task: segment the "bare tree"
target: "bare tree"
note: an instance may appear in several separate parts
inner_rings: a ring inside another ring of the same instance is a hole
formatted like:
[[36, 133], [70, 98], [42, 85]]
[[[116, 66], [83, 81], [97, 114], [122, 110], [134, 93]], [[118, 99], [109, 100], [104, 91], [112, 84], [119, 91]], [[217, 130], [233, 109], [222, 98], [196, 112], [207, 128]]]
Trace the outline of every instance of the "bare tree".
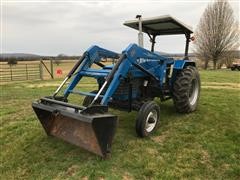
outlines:
[[208, 66], [209, 61], [213, 61], [214, 70], [217, 66], [217, 62], [226, 57], [227, 53], [237, 49], [239, 46], [239, 35], [238, 22], [234, 20], [234, 15], [233, 10], [228, 1], [224, 0], [218, 0], [213, 3], [209, 4], [205, 10], [202, 16], [195, 32], [196, 40], [194, 44], [195, 45], [194, 50], [197, 56], [205, 62], [204, 66], [205, 70]]

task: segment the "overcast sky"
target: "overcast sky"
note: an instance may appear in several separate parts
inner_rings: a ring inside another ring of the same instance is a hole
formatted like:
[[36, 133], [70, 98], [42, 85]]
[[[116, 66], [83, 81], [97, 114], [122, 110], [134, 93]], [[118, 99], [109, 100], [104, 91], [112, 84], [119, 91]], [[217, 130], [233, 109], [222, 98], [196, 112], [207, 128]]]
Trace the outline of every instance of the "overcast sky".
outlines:
[[[2, 43], [2, 53], [31, 53], [43, 55], [57, 55], [61, 53], [69, 55], [78, 55], [84, 52], [90, 46], [95, 44], [120, 53], [130, 43], [137, 43], [137, 31], [122, 25], [125, 20], [131, 20], [135, 18], [136, 14], [140, 14], [144, 17], [150, 17], [170, 14], [183, 22], [191, 26], [195, 29], [202, 14], [208, 3], [213, 1], [173, 1], [169, 0], [165, 1], [142, 1], [138, 0], [126, 1], [87, 1], [83, 2], [69, 1], [24, 1], [20, 2], [14, 1], [3, 1], [1, 5], [2, 25], [1, 23], [2, 35], [1, 39]], [[183, 35], [171, 37], [167, 36], [157, 38], [156, 50], [174, 53], [183, 52], [185, 40]], [[230, 3], [234, 10], [236, 18], [239, 18], [239, 1], [231, 1]], [[144, 45], [148, 48], [150, 44], [146, 34], [144, 37]]]

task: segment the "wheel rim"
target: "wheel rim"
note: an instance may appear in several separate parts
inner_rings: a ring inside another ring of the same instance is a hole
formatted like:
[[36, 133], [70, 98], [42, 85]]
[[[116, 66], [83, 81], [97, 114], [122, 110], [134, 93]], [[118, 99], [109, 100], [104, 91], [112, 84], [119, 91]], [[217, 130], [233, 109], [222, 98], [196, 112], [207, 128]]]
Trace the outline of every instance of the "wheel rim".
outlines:
[[156, 110], [152, 110], [148, 115], [146, 120], [145, 129], [147, 132], [151, 132], [155, 127], [158, 119], [158, 115]]
[[196, 79], [193, 79], [191, 83], [189, 94], [189, 101], [191, 105], [194, 105], [196, 102], [198, 98], [199, 89], [198, 82]]

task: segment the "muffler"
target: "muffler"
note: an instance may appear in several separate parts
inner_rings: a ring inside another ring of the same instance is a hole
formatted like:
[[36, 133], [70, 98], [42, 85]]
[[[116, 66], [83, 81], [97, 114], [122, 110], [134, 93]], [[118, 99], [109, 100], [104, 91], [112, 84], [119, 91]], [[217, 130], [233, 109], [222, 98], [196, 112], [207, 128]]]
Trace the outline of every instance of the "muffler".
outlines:
[[78, 106], [64, 102], [53, 99], [47, 98], [43, 98], [38, 101], [32, 103], [32, 106], [46, 133], [49, 135], [57, 137], [77, 146], [81, 147], [100, 156], [105, 157], [111, 152], [111, 147], [114, 135], [116, 130], [117, 124], [117, 116], [107, 113], [108, 109], [107, 106], [98, 106], [84, 107]]

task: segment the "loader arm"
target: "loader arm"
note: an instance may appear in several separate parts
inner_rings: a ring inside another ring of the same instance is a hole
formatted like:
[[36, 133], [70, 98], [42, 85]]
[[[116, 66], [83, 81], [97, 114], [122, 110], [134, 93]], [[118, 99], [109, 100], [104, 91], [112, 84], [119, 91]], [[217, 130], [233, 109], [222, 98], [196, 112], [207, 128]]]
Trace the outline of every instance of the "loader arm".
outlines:
[[119, 56], [118, 54], [112, 51], [107, 50], [99, 47], [97, 46], [92, 46], [84, 53], [85, 55], [84, 59], [80, 65], [79, 63], [79, 66], [72, 81], [70, 83], [64, 92], [64, 97], [66, 100], [68, 96], [78, 83], [81, 80], [82, 76], [81, 72], [90, 68], [93, 63], [97, 63], [96, 64], [100, 62], [101, 58], [118, 58]]

